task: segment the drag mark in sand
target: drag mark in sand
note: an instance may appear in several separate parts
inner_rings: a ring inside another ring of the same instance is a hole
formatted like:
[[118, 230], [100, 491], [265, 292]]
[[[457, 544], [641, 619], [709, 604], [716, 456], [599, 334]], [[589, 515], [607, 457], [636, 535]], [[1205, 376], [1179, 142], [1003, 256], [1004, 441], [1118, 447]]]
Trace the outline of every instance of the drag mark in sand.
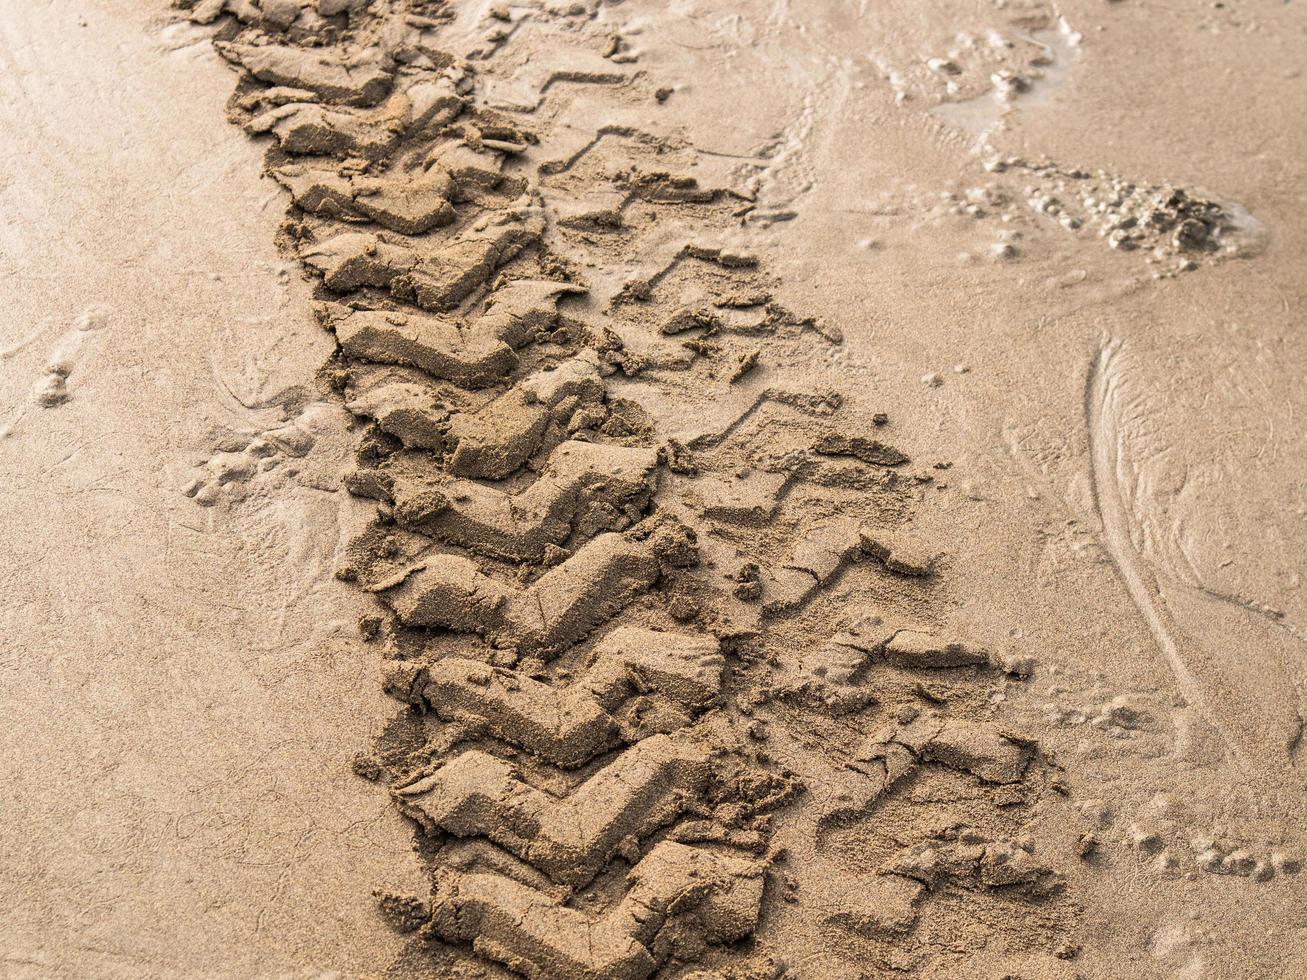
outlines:
[[[1181, 536], [1177, 528], [1157, 527], [1157, 501], [1145, 501], [1140, 470], [1148, 458], [1149, 420], [1154, 416], [1147, 387], [1134, 388], [1125, 365], [1124, 343], [1114, 338], [1099, 349], [1087, 371], [1084, 400], [1093, 500], [1101, 523], [1104, 546], [1186, 699], [1214, 724], [1246, 773], [1260, 773], [1260, 779], [1279, 785], [1287, 767], [1292, 767], [1303, 727], [1299, 683], [1275, 648], [1287, 637], [1295, 646], [1301, 639], [1297, 629], [1264, 604], [1207, 588], [1190, 561], [1188, 569], [1159, 568], [1147, 553], [1160, 535]], [[1255, 663], [1238, 662], [1229, 652], [1240, 647], [1228, 641], [1232, 631], [1256, 630], [1263, 633], [1262, 654]], [[1232, 620], [1221, 612], [1233, 610], [1238, 619]]]
[[1123, 443], [1119, 438], [1122, 394], [1119, 375], [1114, 370], [1114, 359], [1122, 346], [1119, 340], [1111, 340], [1102, 347], [1092, 361], [1086, 380], [1084, 402], [1091, 467], [1093, 500], [1102, 524], [1105, 546], [1131, 597], [1186, 695], [1197, 701], [1202, 701], [1199, 687], [1180, 653], [1175, 623], [1161, 601], [1155, 577], [1134, 545], [1130, 517], [1121, 489], [1123, 473]]

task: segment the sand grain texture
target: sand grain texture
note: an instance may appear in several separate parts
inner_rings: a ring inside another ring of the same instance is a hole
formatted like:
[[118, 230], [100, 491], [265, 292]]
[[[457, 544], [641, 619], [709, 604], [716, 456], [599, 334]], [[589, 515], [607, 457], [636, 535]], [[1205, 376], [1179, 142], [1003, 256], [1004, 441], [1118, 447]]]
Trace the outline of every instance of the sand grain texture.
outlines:
[[[96, 811], [137, 821], [137, 834], [73, 837], [180, 905], [183, 925], [223, 910], [204, 947], [165, 951], [126, 904], [91, 921], [120, 939], [121, 973], [340, 971], [350, 975], [601, 978], [1294, 976], [1301, 972], [1303, 649], [1300, 274], [1303, 135], [1277, 113], [1296, 91], [1307, 30], [1296, 8], [1155, 10], [1142, 3], [774, 4], [719, 0], [490, 4], [412, 0], [185, 0], [169, 25], [127, 40], [128, 9], [107, 11], [146, 93], [150, 63], [214, 114], [167, 139], [150, 127], [156, 107], [98, 114], [141, 124], [119, 140], [168, 180], [117, 178], [110, 130], [90, 157], [123, 192], [102, 221], [143, 215], [102, 250], [21, 255], [73, 227], [107, 238], [86, 215], [21, 210], [12, 240], [28, 276], [64, 304], [98, 281], [47, 355], [18, 330], [3, 355], [26, 369], [3, 442], [21, 485], [69, 479], [67, 492], [31, 496], [51, 516], [18, 528], [14, 568], [32, 568], [51, 535], [91, 527], [48, 573], [18, 573], [17, 636], [45, 651], [67, 638], [56, 614], [93, 615], [128, 666], [75, 717], [123, 733], [88, 760], [78, 734], [39, 765], [22, 812], [48, 846], [24, 852], [15, 961], [37, 973], [102, 969], [104, 951], [69, 947], [63, 911], [99, 908], [39, 880], [77, 816], [59, 779], [137, 780]], [[188, 860], [223, 854], [213, 893], [166, 883], [135, 842], [172, 827]], [[5, 49], [28, 79], [41, 59], [101, 90], [33, 13]], [[189, 760], [221, 730], [229, 774], [197, 783]], [[128, 731], [193, 730], [158, 762]], [[188, 224], [160, 203], [193, 181], [205, 188]], [[19, 124], [63, 135], [77, 120], [30, 122], [32, 97], [5, 102]], [[81, 598], [74, 584], [109, 567], [133, 583]], [[89, 675], [84, 641], [49, 703]], [[42, 178], [56, 205], [87, 180]], [[144, 400], [114, 369], [167, 389]], [[29, 731], [53, 713], [22, 693]], [[207, 809], [173, 804], [218, 785]]]
[[[214, 106], [231, 83], [210, 45], [150, 21], [165, 11], [138, 4], [7, 3], [0, 19], [4, 169], [3, 388], [4, 569], [0, 605], [4, 636], [0, 727], [4, 769], [0, 973], [7, 977], [358, 974], [384, 965], [395, 943], [376, 927], [370, 888], [410, 880], [408, 841], [398, 819], [347, 770], [379, 710], [375, 684], [352, 651], [351, 594], [329, 578], [337, 539], [341, 409], [321, 402], [310, 379], [329, 349], [309, 317], [307, 291], [285, 269], [273, 243], [276, 191], [258, 180], [256, 151], [230, 136]], [[44, 397], [50, 376], [60, 377], [62, 399]]]

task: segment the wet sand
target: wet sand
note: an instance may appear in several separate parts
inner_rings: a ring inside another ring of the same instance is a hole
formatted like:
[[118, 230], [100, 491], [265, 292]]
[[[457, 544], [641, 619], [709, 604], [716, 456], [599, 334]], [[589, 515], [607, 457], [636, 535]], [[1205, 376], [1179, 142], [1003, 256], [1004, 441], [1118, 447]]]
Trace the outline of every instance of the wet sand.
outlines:
[[[5, 52], [20, 76], [66, 79], [68, 96], [5, 95], [18, 140], [10, 309], [4, 457], [28, 518], [11, 517], [11, 635], [10, 718], [60, 751], [9, 738], [18, 821], [4, 850], [19, 856], [6, 960], [35, 975], [389, 971], [390, 976], [1294, 976], [1301, 973], [1303, 610], [1301, 163], [1303, 17], [1293, 7], [969, 4], [943, 9], [850, 3], [306, 4], [190, 4], [168, 28], [128, 3], [88, 16], [86, 48], [65, 44], [78, 17], [56, 3], [6, 23]], [[121, 122], [90, 148], [54, 149], [92, 117]], [[85, 796], [115, 832], [87, 831]], [[129, 880], [144, 898], [104, 910]]]

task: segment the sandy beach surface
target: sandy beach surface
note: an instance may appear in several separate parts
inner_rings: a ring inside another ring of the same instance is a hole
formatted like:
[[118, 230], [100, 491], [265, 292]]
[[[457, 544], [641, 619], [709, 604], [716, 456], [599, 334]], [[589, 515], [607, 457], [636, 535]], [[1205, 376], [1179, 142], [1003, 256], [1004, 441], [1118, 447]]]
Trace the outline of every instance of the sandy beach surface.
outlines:
[[0, 0], [0, 463], [5, 483], [0, 598], [0, 977], [500, 977], [751, 980], [883, 977], [1230, 978], [1307, 976], [1303, 739], [1307, 694], [1305, 386], [1307, 17], [1296, 3], [990, 0], [937, 4], [860, 0], [184, 0]]

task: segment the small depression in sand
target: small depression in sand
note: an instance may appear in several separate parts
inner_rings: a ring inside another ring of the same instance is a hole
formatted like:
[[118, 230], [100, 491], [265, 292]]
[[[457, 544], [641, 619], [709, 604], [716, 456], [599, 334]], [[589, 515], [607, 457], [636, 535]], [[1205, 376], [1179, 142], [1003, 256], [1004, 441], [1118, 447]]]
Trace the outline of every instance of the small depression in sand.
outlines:
[[[1071, 77], [1081, 36], [1062, 18], [1056, 28], [1033, 31], [1028, 36], [1016, 35], [1016, 39], [1040, 50], [1022, 70], [1000, 69], [990, 74], [991, 89], [979, 95], [957, 101], [943, 101], [929, 111], [951, 127], [975, 135], [978, 150], [987, 147], [990, 137], [1009, 113], [1017, 111], [1037, 111], [1050, 105], [1056, 92]], [[1001, 49], [1008, 41], [995, 36], [993, 43]]]

